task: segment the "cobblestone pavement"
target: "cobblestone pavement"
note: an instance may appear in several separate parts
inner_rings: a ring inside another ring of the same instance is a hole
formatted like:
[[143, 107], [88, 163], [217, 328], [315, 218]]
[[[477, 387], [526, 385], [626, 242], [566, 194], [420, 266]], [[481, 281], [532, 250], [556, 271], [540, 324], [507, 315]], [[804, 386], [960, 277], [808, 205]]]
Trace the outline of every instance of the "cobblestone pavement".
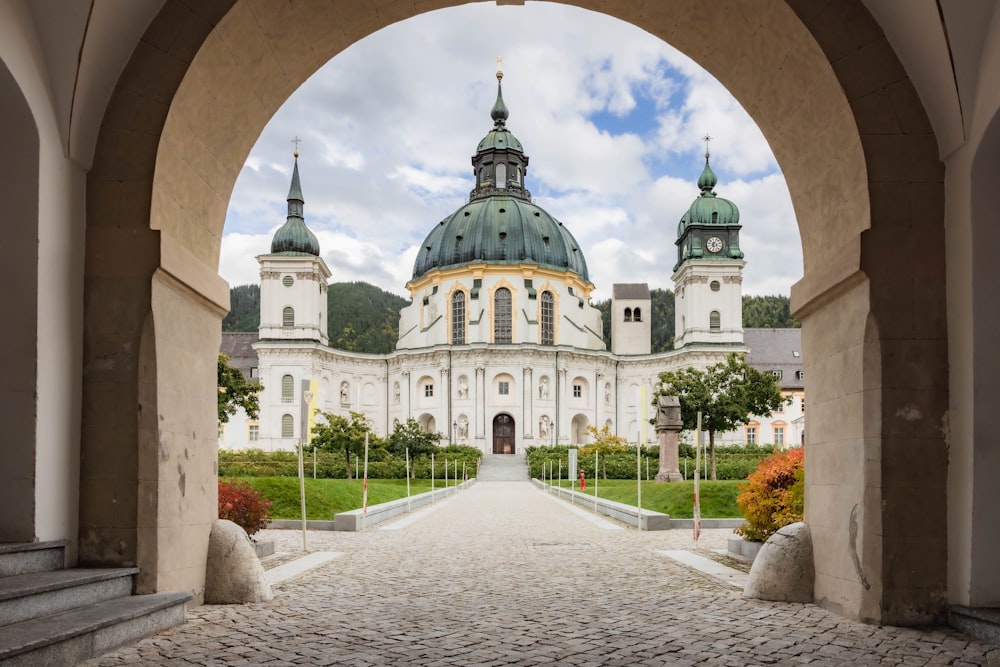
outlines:
[[[476, 484], [425, 518], [402, 530], [358, 533], [310, 533], [309, 549], [345, 552], [333, 562], [275, 587], [275, 599], [269, 603], [197, 607], [188, 612], [188, 623], [84, 664], [94, 667], [133, 664], [213, 665], [250, 664], [287, 665], [613, 665], [755, 665], [759, 664], [864, 665], [1000, 665], [1000, 647], [980, 643], [947, 629], [910, 629], [872, 626], [847, 621], [816, 606], [742, 600], [738, 591], [654, 553], [658, 549], [694, 548], [690, 531], [637, 532], [604, 530], [577, 516], [523, 481]], [[266, 539], [277, 536], [279, 552], [301, 549], [301, 533], [267, 530]], [[705, 531], [697, 548], [722, 548], [729, 530]]]

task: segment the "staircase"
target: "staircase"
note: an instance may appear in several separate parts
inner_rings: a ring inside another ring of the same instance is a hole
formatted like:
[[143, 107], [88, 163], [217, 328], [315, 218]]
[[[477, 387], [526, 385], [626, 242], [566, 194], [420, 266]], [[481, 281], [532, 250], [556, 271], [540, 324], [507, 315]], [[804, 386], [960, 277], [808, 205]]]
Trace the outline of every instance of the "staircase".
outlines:
[[522, 454], [502, 455], [487, 454], [482, 457], [478, 472], [477, 482], [506, 481], [525, 481], [529, 479], [526, 457]]
[[193, 597], [188, 593], [165, 593], [149, 595], [132, 595], [133, 578], [138, 568], [65, 569], [65, 541], [31, 543], [0, 543], [0, 665], [73, 665], [185, 621], [185, 603]]

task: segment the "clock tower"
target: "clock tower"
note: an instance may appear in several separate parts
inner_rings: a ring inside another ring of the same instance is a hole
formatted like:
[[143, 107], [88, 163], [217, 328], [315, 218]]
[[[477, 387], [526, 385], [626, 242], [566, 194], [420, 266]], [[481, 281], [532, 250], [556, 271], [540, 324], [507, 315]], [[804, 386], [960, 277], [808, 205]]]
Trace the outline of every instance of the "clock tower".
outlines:
[[678, 261], [674, 267], [675, 301], [675, 349], [693, 345], [743, 345], [742, 309], [742, 270], [745, 264], [739, 244], [739, 210], [733, 202], [717, 196], [714, 190], [718, 180], [709, 163], [709, 154], [706, 149], [704, 168], [698, 180], [700, 194], [681, 218], [677, 233]]

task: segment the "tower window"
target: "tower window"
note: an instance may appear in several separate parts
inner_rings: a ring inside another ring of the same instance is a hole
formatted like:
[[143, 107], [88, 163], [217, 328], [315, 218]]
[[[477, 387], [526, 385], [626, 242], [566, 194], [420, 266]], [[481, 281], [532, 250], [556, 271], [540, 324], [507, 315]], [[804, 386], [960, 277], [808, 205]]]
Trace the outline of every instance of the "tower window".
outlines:
[[432, 383], [428, 383], [424, 385], [424, 396], [428, 398], [433, 397], [434, 393], [434, 387]]
[[281, 384], [281, 399], [283, 403], [289, 403], [293, 402], [294, 396], [294, 380], [292, 375], [287, 374], [282, 377]]
[[633, 313], [633, 317], [635, 322], [641, 322], [642, 320], [641, 313], [641, 309], [637, 307], [637, 308], [634, 309]]
[[505, 188], [507, 179], [506, 164], [501, 163], [496, 165], [496, 186], [499, 188]]
[[550, 291], [543, 291], [541, 301], [541, 345], [554, 345], [554, 297]]
[[465, 344], [465, 295], [463, 291], [455, 291], [452, 296], [452, 311], [451, 315], [452, 319], [452, 345]]
[[512, 296], [510, 290], [506, 288], [498, 288], [494, 295], [494, 342], [498, 344], [508, 344], [512, 342]]
[[720, 331], [721, 327], [720, 319], [720, 315], [719, 311], [711, 311], [710, 316], [709, 327], [711, 331]]
[[286, 438], [294, 437], [294, 421], [292, 415], [286, 414], [281, 417], [281, 437]]
[[573, 384], [572, 387], [573, 398], [582, 398], [582, 385], [578, 384]]
[[454, 249], [453, 260], [455, 263], [459, 263], [461, 260], [461, 250], [463, 238], [461, 235], [456, 236]]
[[294, 283], [294, 278], [290, 275], [285, 275], [282, 279], [282, 284], [286, 287], [291, 287]]
[[510, 385], [508, 381], [500, 381], [498, 384], [498, 391], [499, 395], [510, 395]]
[[291, 306], [287, 306], [283, 309], [282, 326], [286, 328], [291, 328], [295, 326], [295, 317], [294, 310]]
[[624, 321], [627, 322], [631, 322], [632, 320], [632, 312], [631, 308], [625, 308], [624, 313]]

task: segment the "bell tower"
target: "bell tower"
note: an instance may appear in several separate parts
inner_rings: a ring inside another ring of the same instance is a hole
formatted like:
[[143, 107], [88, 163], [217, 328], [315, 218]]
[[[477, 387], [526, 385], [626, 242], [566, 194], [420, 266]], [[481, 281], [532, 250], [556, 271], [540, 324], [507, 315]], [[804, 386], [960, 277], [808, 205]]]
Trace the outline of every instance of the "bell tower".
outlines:
[[303, 216], [304, 201], [301, 189], [296, 150], [291, 184], [287, 200], [287, 221], [273, 235], [270, 254], [256, 257], [260, 266], [260, 340], [312, 340], [327, 346], [327, 286], [331, 273], [321, 256], [318, 240], [305, 224]]
[[718, 180], [710, 166], [707, 144], [712, 138], [706, 135], [705, 165], [698, 181], [700, 194], [681, 218], [677, 232], [678, 261], [674, 267], [675, 301], [675, 348], [698, 344], [743, 346], [742, 308], [742, 270], [745, 265], [744, 256], [739, 246], [739, 210], [733, 202], [717, 196], [714, 190]]

